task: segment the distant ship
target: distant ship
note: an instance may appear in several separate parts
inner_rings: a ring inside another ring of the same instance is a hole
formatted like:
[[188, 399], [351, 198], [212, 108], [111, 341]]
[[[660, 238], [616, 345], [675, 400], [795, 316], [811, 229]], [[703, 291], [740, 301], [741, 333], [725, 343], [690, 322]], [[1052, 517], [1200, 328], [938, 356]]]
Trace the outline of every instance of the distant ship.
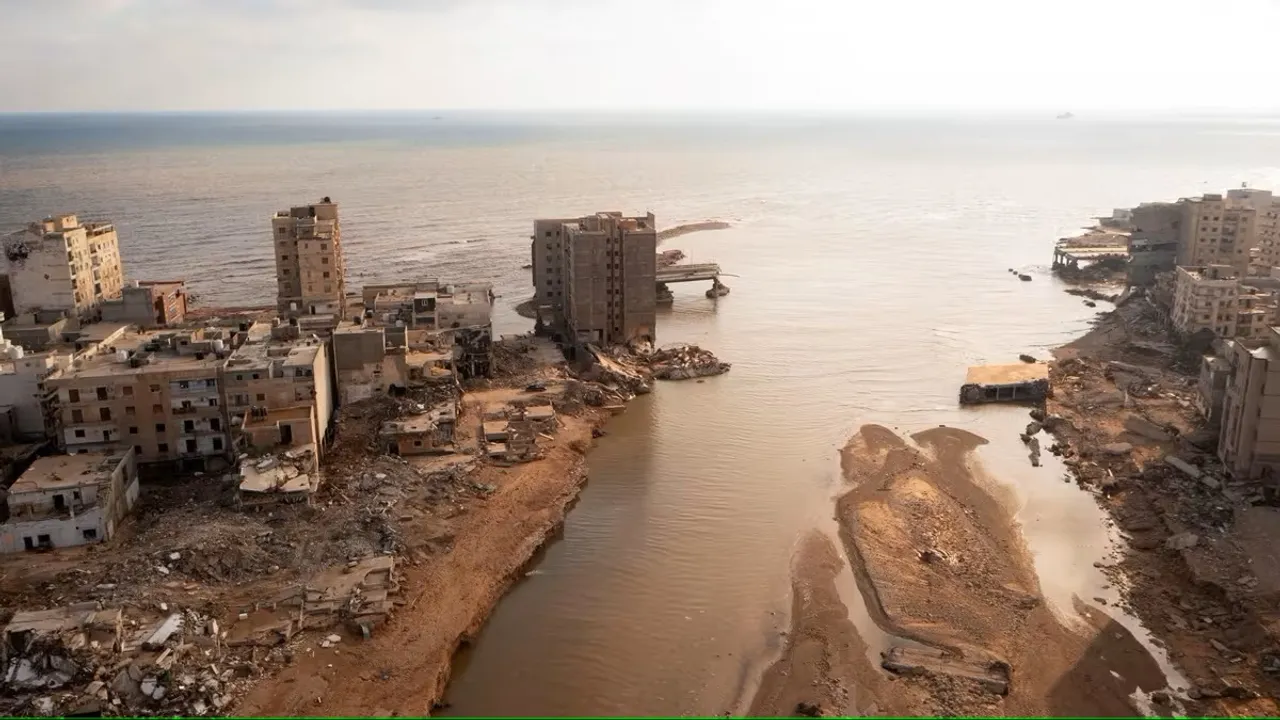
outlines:
[[1071, 119], [1075, 117], [1073, 113], [1069, 112], [1064, 112], [1064, 113], [1057, 115], [1056, 119], [1061, 120], [1066, 120]]

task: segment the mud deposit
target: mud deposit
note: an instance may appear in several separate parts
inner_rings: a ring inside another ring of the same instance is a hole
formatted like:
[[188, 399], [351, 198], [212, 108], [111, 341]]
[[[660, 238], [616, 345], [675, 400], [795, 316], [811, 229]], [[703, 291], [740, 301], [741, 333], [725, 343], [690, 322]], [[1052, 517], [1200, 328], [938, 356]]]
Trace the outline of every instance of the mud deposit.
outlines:
[[842, 543], [875, 624], [898, 639], [887, 655], [895, 672], [884, 670], [867, 653], [835, 591], [834, 578], [842, 562], [832, 543], [820, 535], [807, 539], [796, 558], [792, 634], [781, 659], [767, 671], [752, 709], [755, 714], [920, 714], [1131, 715], [1139, 709], [1135, 693], [1159, 690], [1166, 683], [1158, 665], [1125, 628], [1078, 601], [1074, 618], [1059, 617], [1043, 599], [1030, 556], [1000, 492], [985, 485], [970, 453], [986, 440], [966, 431], [940, 427], [914, 435], [912, 444], [884, 427], [867, 425], [842, 449], [842, 467], [849, 489], [835, 504]]

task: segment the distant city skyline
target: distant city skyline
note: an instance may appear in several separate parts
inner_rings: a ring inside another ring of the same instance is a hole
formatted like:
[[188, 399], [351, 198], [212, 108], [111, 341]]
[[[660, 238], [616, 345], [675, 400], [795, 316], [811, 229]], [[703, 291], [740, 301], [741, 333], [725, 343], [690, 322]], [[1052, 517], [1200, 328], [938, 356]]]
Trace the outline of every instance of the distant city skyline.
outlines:
[[652, 111], [1007, 112], [1260, 112], [1280, 110], [1266, 90], [1271, 28], [1280, 23], [1280, 6], [1272, 0], [1245, 0], [1232, 6], [1230, 33], [1213, 29], [1204, 4], [1180, 0], [1082, 0], [1063, 2], [917, 0], [909, 4], [847, 0], [419, 0], [0, 0], [0, 23], [11, 30], [0, 53], [7, 71], [0, 75], [0, 112], [410, 109]]

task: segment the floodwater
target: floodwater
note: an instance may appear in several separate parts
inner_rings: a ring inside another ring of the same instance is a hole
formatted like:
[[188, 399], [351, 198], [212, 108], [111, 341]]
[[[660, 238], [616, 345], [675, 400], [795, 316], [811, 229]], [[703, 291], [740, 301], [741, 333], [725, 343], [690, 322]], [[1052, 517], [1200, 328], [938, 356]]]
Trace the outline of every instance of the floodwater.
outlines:
[[[272, 300], [268, 214], [288, 204], [329, 195], [341, 204], [351, 284], [403, 277], [491, 280], [502, 295], [497, 329], [516, 333], [528, 326], [511, 309], [529, 294], [525, 270], [530, 219], [609, 209], [656, 212], [661, 225], [722, 217], [734, 227], [674, 239], [693, 262], [719, 261], [733, 293], [715, 302], [703, 297], [704, 285], [675, 286], [676, 303], [659, 318], [659, 341], [696, 341], [734, 364], [731, 373], [699, 383], [662, 384], [615, 419], [589, 459], [590, 481], [558, 541], [501, 604], [475, 645], [460, 661], [447, 698], [456, 714], [712, 714], [740, 708], [788, 623], [790, 559], [797, 540], [812, 527], [828, 527], [839, 476], [836, 451], [862, 423], [878, 423], [909, 433], [940, 424], [968, 429], [991, 441], [978, 452], [989, 475], [1012, 493], [1048, 598], [1069, 618], [1072, 596], [1107, 596], [1094, 562], [1106, 556], [1109, 530], [1091, 497], [1063, 481], [1060, 465], [1031, 468], [1017, 435], [1028, 420], [1024, 408], [957, 408], [956, 395], [968, 364], [1015, 361], [1019, 352], [1040, 355], [1083, 332], [1093, 312], [1048, 277], [1052, 242], [1114, 208], [1250, 183], [1274, 187], [1280, 171], [1258, 160], [1279, 156], [1280, 140], [1265, 123], [987, 121], [770, 121], [556, 126], [552, 121], [450, 122], [424, 129], [403, 118], [371, 127], [358, 118], [296, 127], [276, 118], [213, 131], [205, 124], [153, 133], [159, 140], [78, 132], [68, 150], [49, 139], [52, 130], [0, 124], [0, 223], [8, 226], [65, 208], [118, 221], [127, 273], [138, 279], [186, 275], [210, 304]], [[1032, 274], [1033, 282], [1019, 282], [1007, 268]], [[843, 594], [858, 614], [850, 580]]]

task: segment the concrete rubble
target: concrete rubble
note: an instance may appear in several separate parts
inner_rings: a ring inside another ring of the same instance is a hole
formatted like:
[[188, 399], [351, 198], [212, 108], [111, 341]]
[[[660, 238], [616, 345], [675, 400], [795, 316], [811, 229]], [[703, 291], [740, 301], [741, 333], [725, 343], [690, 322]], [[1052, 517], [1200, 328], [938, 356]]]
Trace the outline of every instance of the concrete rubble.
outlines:
[[657, 350], [644, 357], [656, 380], [681, 380], [713, 376], [727, 373], [732, 365], [721, 361], [713, 354], [695, 345], [681, 345]]

